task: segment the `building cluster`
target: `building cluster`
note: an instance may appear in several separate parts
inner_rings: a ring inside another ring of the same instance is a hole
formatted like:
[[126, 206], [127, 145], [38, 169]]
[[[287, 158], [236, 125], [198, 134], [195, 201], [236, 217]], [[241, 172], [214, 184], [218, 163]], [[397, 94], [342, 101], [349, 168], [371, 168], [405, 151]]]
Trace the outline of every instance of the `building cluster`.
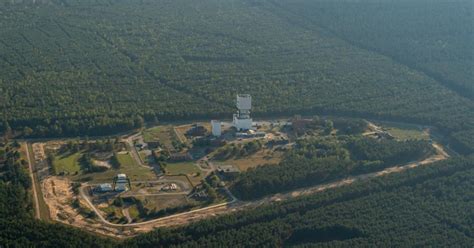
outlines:
[[248, 130], [247, 132], [238, 132], [235, 134], [237, 138], [250, 138], [261, 137], [265, 137], [266, 133], [261, 131]]
[[169, 183], [171, 184], [168, 184], [162, 187], [162, 190], [165, 191], [174, 191], [178, 189], [178, 188], [177, 184], [173, 183]]
[[108, 183], [103, 183], [99, 185], [95, 188], [95, 191], [102, 193], [114, 191], [119, 192], [127, 191], [127, 190], [131, 189], [131, 185], [130, 180], [126, 175], [127, 174], [116, 174], [118, 175], [114, 177], [113, 182], [112, 184]]
[[[251, 95], [247, 94], [238, 94], [236, 98], [236, 107], [237, 111], [233, 116], [232, 126], [241, 134], [245, 133], [248, 131], [252, 130], [253, 124], [252, 118], [250, 117], [250, 113], [252, 104], [252, 100]], [[220, 137], [222, 134], [222, 123], [217, 120], [212, 120], [211, 125], [212, 135], [215, 137]]]
[[207, 130], [203, 125], [196, 124], [192, 124], [194, 125], [186, 132], [186, 135], [191, 136], [204, 136], [206, 134]]
[[102, 193], [114, 191], [113, 190], [112, 184], [108, 183], [103, 183], [99, 185], [96, 189], [96, 191]]

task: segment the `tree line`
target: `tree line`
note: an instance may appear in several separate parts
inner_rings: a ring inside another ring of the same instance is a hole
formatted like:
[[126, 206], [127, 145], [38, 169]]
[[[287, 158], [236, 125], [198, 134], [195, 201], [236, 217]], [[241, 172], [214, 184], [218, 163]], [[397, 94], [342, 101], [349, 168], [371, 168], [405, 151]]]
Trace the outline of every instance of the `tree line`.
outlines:
[[276, 165], [265, 165], [254, 168], [239, 175], [232, 184], [231, 189], [240, 199], [255, 199], [266, 195], [318, 184], [353, 175], [378, 171], [388, 167], [422, 159], [434, 153], [434, 149], [428, 141], [418, 140], [397, 141], [393, 140], [378, 140], [371, 138], [356, 136], [341, 136], [335, 139], [327, 137], [307, 140], [298, 140], [294, 149], [287, 153], [283, 161]]
[[[26, 137], [105, 135], [141, 127], [143, 122], [200, 118], [230, 118], [236, 93], [252, 93], [254, 100], [253, 115], [268, 116], [280, 114], [334, 114], [414, 122], [437, 126], [451, 136], [459, 150], [467, 153], [474, 152], [470, 130], [474, 130], [473, 101], [447, 88], [434, 78], [425, 75], [427, 66], [455, 83], [468, 81], [472, 56], [464, 2], [445, 4], [441, 0], [429, 4], [430, 8], [423, 10], [424, 0], [413, 3], [360, 3], [348, 4], [337, 1], [267, 1], [263, 2], [226, 0], [225, 4], [209, 1], [188, 4], [129, 0], [114, 2], [100, 0], [96, 1], [38, 1], [3, 5], [5, 18], [0, 21], [1, 76], [0, 83], [0, 131], [11, 130]], [[174, 13], [186, 13], [187, 18], [180, 20]], [[469, 83], [458, 83], [466, 89]], [[386, 56], [400, 58], [395, 61]], [[420, 67], [405, 66], [411, 63]], [[422, 9], [421, 14], [411, 14]], [[221, 15], [214, 15], [216, 8]], [[142, 15], [133, 15], [138, 10]]]

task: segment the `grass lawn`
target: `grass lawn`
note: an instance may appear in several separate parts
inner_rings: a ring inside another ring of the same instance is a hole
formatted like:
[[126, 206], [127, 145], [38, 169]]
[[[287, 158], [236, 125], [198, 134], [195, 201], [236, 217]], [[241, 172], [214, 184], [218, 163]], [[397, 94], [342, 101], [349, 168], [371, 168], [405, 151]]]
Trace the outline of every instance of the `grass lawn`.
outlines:
[[164, 146], [168, 148], [173, 148], [172, 144], [173, 140], [177, 140], [176, 136], [174, 133], [173, 126], [169, 125], [165, 125], [167, 126], [159, 126], [147, 129], [143, 131], [143, 136], [144, 142], [156, 141], [160, 141], [160, 143]]
[[81, 169], [80, 165], [78, 160], [79, 160], [81, 156], [81, 152], [76, 152], [78, 153], [68, 154], [64, 154], [56, 156], [55, 157], [54, 162], [53, 164], [57, 173], [66, 172], [70, 174], [73, 174], [80, 171]]
[[194, 163], [195, 162], [179, 162], [175, 163], [167, 163], [166, 168], [166, 174], [172, 175], [187, 174], [193, 174], [201, 171], [200, 170]]
[[115, 208], [113, 206], [109, 206], [104, 208], [98, 208], [105, 213], [107, 215], [108, 215], [115, 212]]
[[141, 199], [147, 209], [154, 209], [158, 210], [167, 208], [171, 208], [180, 206], [184, 205], [188, 203], [188, 201], [184, 195], [159, 195], [161, 196], [156, 196], [136, 197], [140, 199]]
[[140, 215], [138, 210], [136, 206], [137, 205], [132, 205], [128, 208], [129, 214], [131, 219], [136, 220], [140, 219], [139, 215]]
[[117, 154], [117, 157], [121, 165], [121, 167], [123, 167], [138, 166], [137, 163], [132, 157], [129, 153], [126, 153], [122, 154]]
[[159, 139], [159, 135], [162, 128], [159, 126], [151, 128], [147, 129], [146, 128], [143, 132], [143, 138], [145, 142], [148, 142], [153, 141]]
[[139, 165], [136, 162], [129, 153], [120, 153], [117, 155], [121, 165], [119, 169], [110, 169], [104, 172], [92, 173], [86, 173], [81, 175], [74, 178], [74, 180], [82, 180], [94, 183], [102, 183], [107, 182], [111, 183], [113, 179], [117, 174], [124, 173], [130, 178], [132, 182], [135, 181], [156, 180], [157, 179], [156, 175], [153, 170]]
[[187, 131], [191, 129], [192, 125], [191, 124], [189, 125], [184, 125], [177, 127], [175, 127], [177, 137], [178, 136], [179, 136], [178, 140], [180, 140], [184, 142], [184, 143], [188, 143], [188, 140], [185, 135]]
[[232, 165], [237, 167], [241, 171], [245, 171], [249, 169], [249, 168], [253, 168], [265, 164], [278, 164], [282, 159], [284, 152], [271, 152], [267, 149], [263, 149], [249, 156], [241, 158], [236, 158], [238, 159], [233, 158], [223, 161], [213, 161], [214, 164], [219, 165]]
[[143, 162], [148, 164], [149, 162], [149, 156], [146, 154], [149, 154], [145, 151], [139, 151], [138, 153], [140, 157]]
[[397, 125], [393, 125], [391, 124], [387, 126], [384, 126], [385, 131], [386, 130], [397, 139], [400, 140], [416, 139], [421, 140], [426, 140], [430, 138], [429, 134], [427, 131], [423, 130], [416, 126], [410, 125], [403, 125], [401, 124]]

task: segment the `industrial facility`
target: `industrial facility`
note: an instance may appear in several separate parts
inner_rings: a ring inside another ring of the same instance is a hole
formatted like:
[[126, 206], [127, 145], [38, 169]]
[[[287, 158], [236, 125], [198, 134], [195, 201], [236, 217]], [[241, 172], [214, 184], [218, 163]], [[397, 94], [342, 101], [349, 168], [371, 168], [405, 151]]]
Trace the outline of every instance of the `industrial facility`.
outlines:
[[121, 192], [122, 191], [126, 191], [130, 189], [131, 189], [131, 185], [130, 180], [131, 179], [127, 178], [126, 174], [119, 174], [114, 178], [113, 185], [113, 190]]
[[222, 132], [221, 126], [221, 122], [216, 120], [212, 120], [211, 123], [212, 135], [216, 137], [217, 137], [221, 136]]
[[252, 127], [252, 119], [250, 118], [251, 102], [251, 96], [248, 94], [238, 94], [237, 97], [236, 105], [237, 109], [237, 113], [233, 115], [233, 126], [239, 131], [243, 131], [250, 130]]

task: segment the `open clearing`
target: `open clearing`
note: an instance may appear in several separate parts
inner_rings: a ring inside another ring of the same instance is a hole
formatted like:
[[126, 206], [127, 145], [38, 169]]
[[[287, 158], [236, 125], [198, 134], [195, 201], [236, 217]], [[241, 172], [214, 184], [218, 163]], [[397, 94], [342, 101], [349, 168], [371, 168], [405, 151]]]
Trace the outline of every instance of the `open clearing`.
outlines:
[[266, 164], [278, 164], [282, 158], [284, 153], [279, 151], [272, 151], [267, 149], [263, 149], [258, 151], [254, 154], [241, 158], [234, 158], [228, 159], [224, 161], [218, 161], [220, 160], [213, 161], [214, 164], [219, 165], [232, 165], [237, 167], [241, 171], [245, 171], [252, 168]]
[[[44, 190], [49, 193], [48, 206], [55, 208], [51, 211], [66, 212], [60, 215], [54, 214], [61, 222], [91, 229], [95, 226], [100, 226], [99, 232], [118, 237], [128, 237], [162, 226], [174, 226], [217, 215], [250, 208], [270, 203], [349, 184], [353, 182], [404, 170], [443, 159], [448, 157], [437, 144], [432, 144], [439, 153], [424, 160], [390, 168], [377, 172], [351, 177], [334, 182], [277, 194], [254, 201], [238, 201], [223, 184], [214, 183], [217, 192], [224, 196], [210, 202], [201, 181], [214, 170], [218, 170], [217, 165], [231, 165], [243, 171], [265, 164], [278, 164], [294, 143], [287, 141], [283, 143], [261, 143], [269, 137], [263, 137], [257, 141], [239, 138], [231, 139], [228, 144], [234, 147], [230, 156], [222, 156], [223, 160], [213, 160], [211, 154], [203, 155], [196, 161], [173, 162], [165, 159], [165, 174], [159, 173], [159, 179], [152, 167], [142, 165], [138, 157], [150, 152], [144, 147], [134, 156], [135, 143], [132, 141], [142, 139], [138, 133], [136, 138], [128, 138], [126, 147], [114, 151], [120, 164], [120, 168], [110, 168], [103, 172], [89, 173], [82, 172], [78, 160], [85, 151], [56, 158], [57, 167], [68, 173], [62, 178], [67, 181], [56, 185], [53, 181], [42, 185]], [[185, 126], [175, 127], [169, 125], [148, 129], [147, 133], [148, 137], [160, 141], [158, 149], [167, 151], [166, 143], [172, 147], [180, 135], [184, 135]], [[427, 134], [429, 139], [429, 129], [423, 130], [419, 126], [412, 127], [388, 125], [383, 129], [373, 124], [374, 132], [392, 132], [396, 139], [413, 139]], [[123, 172], [132, 182], [132, 188], [125, 192], [104, 192], [96, 191], [98, 187], [97, 183], [112, 183], [114, 176]], [[78, 197], [81, 203], [81, 216], [77, 216], [77, 209], [69, 209], [72, 201]], [[82, 182], [78, 195], [73, 194], [70, 184], [66, 186], [66, 182]], [[162, 189], [160, 188], [172, 184], [178, 185], [178, 189]], [[113, 201], [118, 197], [127, 200], [120, 204]], [[196, 163], [208, 165], [203, 171]], [[94, 211], [98, 217], [90, 217], [90, 211]]]
[[387, 127], [386, 130], [398, 140], [408, 140], [412, 139], [421, 140], [427, 140], [430, 138], [429, 133], [423, 130], [401, 127]]
[[111, 183], [113, 178], [118, 174], [122, 173], [126, 174], [132, 181], [157, 180], [156, 174], [152, 170], [152, 169], [140, 166], [137, 163], [131, 156], [128, 152], [124, 153], [118, 153], [118, 159], [121, 164], [120, 168], [118, 169], [111, 168], [103, 172], [91, 173], [86, 173], [71, 177], [74, 181], [87, 181], [91, 183], [100, 183], [107, 182]]
[[191, 174], [200, 173], [201, 171], [195, 164], [194, 162], [181, 162], [171, 163], [171, 162], [166, 164], [166, 174], [169, 175], [179, 175], [183, 174], [187, 175]]
[[172, 149], [173, 147], [173, 141], [177, 141], [177, 139], [173, 129], [173, 126], [169, 125], [164, 125], [166, 126], [159, 126], [146, 129], [142, 132], [144, 142], [148, 143], [149, 142], [158, 141], [163, 144], [163, 146], [167, 147], [168, 149]]
[[133, 167], [138, 166], [137, 162], [133, 159], [129, 152], [125, 152], [127, 153], [118, 153], [117, 156], [119, 163], [120, 161], [121, 167], [123, 166], [124, 168], [129, 167]]
[[319, 193], [330, 189], [349, 185], [356, 182], [368, 180], [372, 178], [383, 176], [394, 173], [398, 173], [406, 170], [420, 166], [426, 166], [431, 164], [448, 158], [449, 156], [438, 143], [432, 145], [436, 149], [437, 153], [423, 160], [393, 167], [387, 168], [381, 171], [355, 176], [329, 183], [295, 190], [284, 193], [280, 193], [257, 200], [253, 201], [233, 201], [229, 203], [224, 203], [169, 216], [141, 223], [123, 224], [104, 223], [110, 226], [121, 227], [134, 227], [136, 232], [147, 232], [159, 227], [168, 227], [188, 224], [208, 217], [227, 214], [233, 212], [258, 207], [263, 205], [290, 199], [307, 195]]
[[383, 130], [387, 131], [388, 132], [394, 137], [398, 140], [408, 140], [412, 139], [421, 140], [429, 140], [430, 138], [429, 130], [428, 128], [424, 128], [418, 125], [401, 123], [385, 122], [381, 122], [382, 127], [383, 125]]
[[80, 165], [78, 161], [82, 153], [78, 152], [76, 153], [61, 154], [61, 155], [55, 157], [53, 165], [56, 172], [58, 173], [65, 172], [68, 174], [73, 174], [78, 173], [81, 169]]
[[169, 196], [165, 195], [162, 195], [158, 196], [154, 196], [140, 197], [142, 196], [135, 197], [141, 200], [147, 208], [152, 209], [159, 210], [163, 209], [176, 207], [184, 205], [188, 203], [189, 202], [187, 199], [186, 195], [171, 195]]

